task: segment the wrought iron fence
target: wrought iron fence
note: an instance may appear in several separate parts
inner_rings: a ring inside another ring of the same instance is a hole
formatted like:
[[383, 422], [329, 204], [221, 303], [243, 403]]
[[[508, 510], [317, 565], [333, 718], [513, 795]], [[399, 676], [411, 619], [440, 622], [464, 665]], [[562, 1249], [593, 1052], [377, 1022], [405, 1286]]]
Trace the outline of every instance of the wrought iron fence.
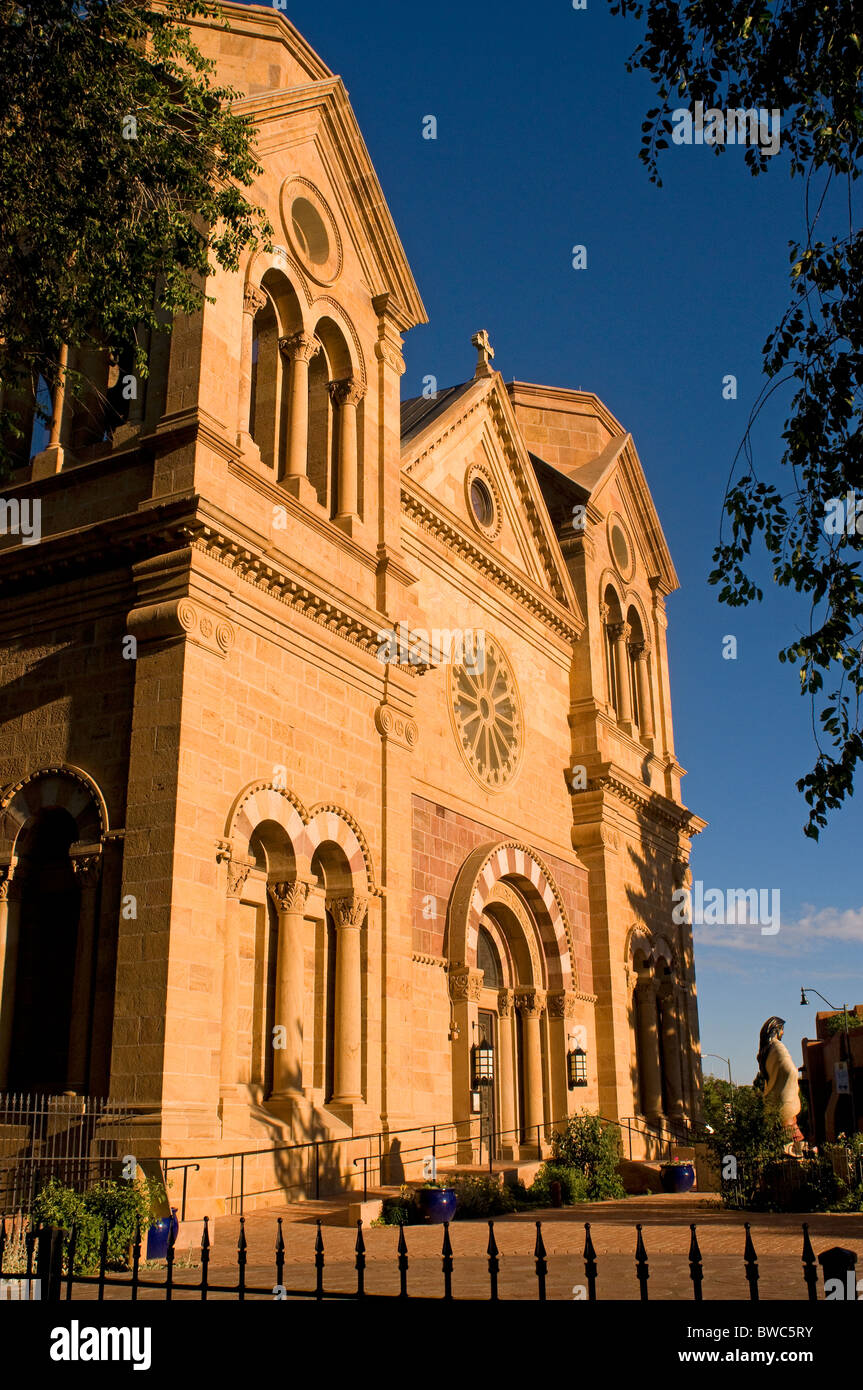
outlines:
[[124, 1157], [133, 1151], [131, 1127], [141, 1108], [116, 1103], [103, 1098], [74, 1095], [48, 1096], [44, 1095], [0, 1094], [0, 1213], [28, 1212], [41, 1187], [52, 1178], [79, 1191], [107, 1178], [118, 1177], [122, 1171]]
[[[56, 1302], [84, 1297], [78, 1290], [95, 1290], [96, 1299], [103, 1302], [107, 1288], [122, 1290], [135, 1303], [141, 1292], [154, 1292], [170, 1302], [183, 1297], [205, 1302], [211, 1294], [227, 1295], [241, 1301], [249, 1298], [330, 1301], [400, 1298], [452, 1302], [455, 1256], [448, 1223], [443, 1224], [441, 1253], [442, 1294], [436, 1296], [411, 1292], [409, 1248], [405, 1228], [400, 1226], [396, 1258], [399, 1287], [397, 1294], [369, 1293], [366, 1288], [367, 1259], [362, 1220], [358, 1221], [354, 1252], [352, 1288], [334, 1288], [326, 1276], [326, 1254], [321, 1222], [317, 1223], [310, 1283], [300, 1288], [285, 1284], [286, 1252], [281, 1218], [277, 1218], [274, 1260], [274, 1282], [252, 1285], [245, 1278], [249, 1254], [243, 1217], [237, 1244], [237, 1279], [231, 1284], [211, 1281], [209, 1273], [211, 1248], [208, 1219], [204, 1218], [200, 1257], [200, 1276], [194, 1283], [175, 1278], [174, 1233], [169, 1240], [163, 1280], [140, 1275], [142, 1230], [138, 1224], [131, 1250], [131, 1268], [124, 1274], [108, 1269], [108, 1226], [103, 1228], [97, 1273], [87, 1275], [74, 1273], [77, 1232], [44, 1227], [26, 1234], [27, 1256], [25, 1271], [4, 1271], [4, 1254], [9, 1237], [5, 1220], [0, 1221], [0, 1280], [17, 1279], [27, 1288], [37, 1279], [40, 1299]], [[801, 1263], [808, 1301], [818, 1301], [818, 1263], [822, 1266], [824, 1281], [837, 1280], [850, 1291], [841, 1296], [856, 1298], [850, 1287], [857, 1258], [855, 1252], [835, 1247], [816, 1256], [804, 1221]], [[457, 1301], [499, 1301], [502, 1252], [498, 1245], [494, 1220], [488, 1220], [487, 1268], [488, 1295], [475, 1294]], [[536, 1235], [533, 1254], [535, 1289], [533, 1300], [548, 1301], [549, 1262], [540, 1221], [536, 1221]], [[596, 1302], [599, 1264], [588, 1221], [585, 1225], [583, 1301]], [[748, 1301], [759, 1302], [759, 1266], [750, 1226], [746, 1222], [742, 1278], [748, 1286]], [[703, 1302], [704, 1269], [695, 1223], [691, 1223], [688, 1265], [693, 1301]], [[641, 1223], [637, 1223], [634, 1261], [640, 1301], [649, 1301], [649, 1261]], [[619, 1291], [621, 1281], [614, 1279], [614, 1288]]]

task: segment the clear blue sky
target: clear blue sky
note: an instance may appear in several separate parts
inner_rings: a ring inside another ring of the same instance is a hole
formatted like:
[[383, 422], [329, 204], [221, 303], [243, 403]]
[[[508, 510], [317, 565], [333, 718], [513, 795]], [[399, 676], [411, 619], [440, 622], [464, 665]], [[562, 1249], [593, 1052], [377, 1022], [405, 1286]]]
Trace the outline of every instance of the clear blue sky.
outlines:
[[[814, 760], [809, 709], [797, 692], [796, 675], [775, 658], [807, 618], [787, 596], [750, 610], [726, 610], [706, 582], [728, 471], [762, 380], [760, 347], [786, 305], [789, 240], [801, 234], [803, 198], [780, 153], [766, 176], [750, 177], [741, 150], [671, 147], [661, 165], [664, 187], [657, 191], [637, 157], [641, 123], [654, 95], [646, 77], [627, 75], [624, 61], [638, 39], [638, 25], [611, 16], [604, 0], [575, 12], [569, 0], [470, 6], [446, 0], [427, 6], [382, 1], [362, 6], [344, 0], [289, 0], [286, 14], [345, 83], [430, 316], [430, 324], [408, 336], [403, 394], [418, 395], [429, 372], [443, 385], [469, 378], [476, 358], [469, 337], [487, 327], [503, 377], [594, 390], [634, 436], [682, 584], [668, 604], [675, 736], [687, 804], [711, 823], [694, 848], [692, 871], [709, 888], [761, 888], [781, 891], [781, 932], [703, 927], [696, 934], [696, 961], [703, 1050], [732, 1057], [735, 1081], [752, 1081], [760, 1026], [771, 1013], [787, 1018], [786, 1041], [799, 1062], [799, 1038], [814, 1034], [814, 1010], [799, 1007], [800, 984], [815, 986], [834, 1002], [863, 1002], [863, 899], [860, 808], [851, 801], [817, 845], [803, 837], [804, 808], [793, 784]], [[758, 433], [759, 457], [766, 468], [776, 455], [782, 416], [772, 413]], [[738, 379], [738, 401], [722, 400], [722, 378], [732, 372]], [[422, 139], [422, 119], [431, 113], [438, 119], [438, 140]], [[571, 269], [571, 247], [587, 246], [587, 270]], [[737, 636], [738, 660], [722, 660], [722, 638]]]

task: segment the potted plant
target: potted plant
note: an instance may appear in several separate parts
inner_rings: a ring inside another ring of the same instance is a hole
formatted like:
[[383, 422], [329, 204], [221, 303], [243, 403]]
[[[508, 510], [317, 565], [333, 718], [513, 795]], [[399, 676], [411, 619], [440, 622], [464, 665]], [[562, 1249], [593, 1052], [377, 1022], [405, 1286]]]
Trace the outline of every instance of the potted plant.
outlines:
[[457, 1206], [457, 1195], [455, 1189], [435, 1180], [429, 1180], [416, 1190], [416, 1199], [422, 1221], [427, 1224], [442, 1224], [453, 1220]]
[[675, 1156], [669, 1161], [660, 1165], [660, 1180], [663, 1191], [667, 1193], [684, 1193], [689, 1191], [695, 1186], [695, 1171], [694, 1164], [690, 1161], [681, 1159]]

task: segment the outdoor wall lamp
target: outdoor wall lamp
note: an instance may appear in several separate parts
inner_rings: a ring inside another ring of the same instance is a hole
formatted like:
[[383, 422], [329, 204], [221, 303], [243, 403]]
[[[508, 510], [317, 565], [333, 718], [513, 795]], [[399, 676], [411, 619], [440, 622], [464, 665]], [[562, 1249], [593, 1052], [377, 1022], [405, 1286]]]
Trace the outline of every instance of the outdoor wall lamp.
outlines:
[[567, 1054], [568, 1084], [570, 1089], [587, 1085], [586, 1052], [580, 1047], [576, 1047], [569, 1050]]
[[473, 1088], [491, 1085], [494, 1079], [494, 1051], [491, 1043], [484, 1039], [472, 1047]]

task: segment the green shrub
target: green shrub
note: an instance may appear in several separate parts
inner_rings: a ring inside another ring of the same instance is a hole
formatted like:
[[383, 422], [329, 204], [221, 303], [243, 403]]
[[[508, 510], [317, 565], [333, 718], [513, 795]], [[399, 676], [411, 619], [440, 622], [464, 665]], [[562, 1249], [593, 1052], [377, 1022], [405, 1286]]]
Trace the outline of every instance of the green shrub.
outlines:
[[603, 1122], [599, 1116], [584, 1112], [580, 1115], [570, 1117], [564, 1132], [556, 1132], [553, 1137], [552, 1155], [554, 1163], [578, 1171], [586, 1180], [586, 1198], [591, 1201], [624, 1198], [626, 1194], [619, 1173], [620, 1141], [618, 1128]]
[[127, 1267], [129, 1249], [134, 1239], [136, 1221], [140, 1221], [143, 1244], [150, 1221], [155, 1197], [145, 1179], [134, 1182], [105, 1181], [81, 1194], [52, 1178], [36, 1197], [31, 1211], [31, 1230], [41, 1225], [59, 1227], [68, 1232], [76, 1229], [74, 1272], [86, 1274], [98, 1269], [103, 1226], [108, 1222], [107, 1263], [112, 1266]]
[[529, 1191], [534, 1204], [548, 1207], [552, 1205], [551, 1185], [556, 1181], [560, 1183], [561, 1191], [561, 1199], [564, 1205], [570, 1205], [589, 1200], [589, 1179], [585, 1173], [574, 1167], [564, 1163], [547, 1163], [542, 1165]]
[[453, 1179], [452, 1186], [457, 1194], [456, 1219], [468, 1219], [497, 1216], [513, 1212], [516, 1208], [516, 1198], [511, 1189], [492, 1176], [472, 1176], [464, 1175]]

